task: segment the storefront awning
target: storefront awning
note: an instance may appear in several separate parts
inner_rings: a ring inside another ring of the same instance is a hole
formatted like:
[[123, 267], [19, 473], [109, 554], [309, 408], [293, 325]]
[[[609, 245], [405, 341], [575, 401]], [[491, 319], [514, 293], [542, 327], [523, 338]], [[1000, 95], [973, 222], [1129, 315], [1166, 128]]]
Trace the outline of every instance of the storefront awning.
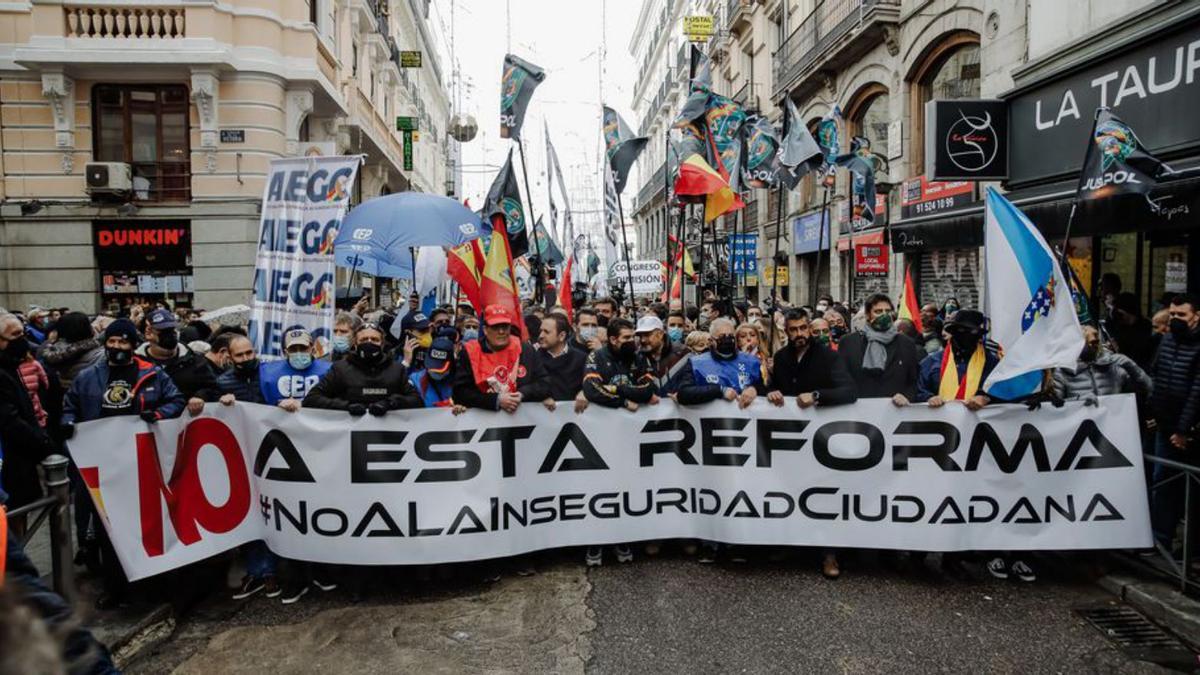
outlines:
[[872, 231], [864, 232], [853, 237], [840, 237], [838, 241], [837, 248], [839, 252], [849, 251], [851, 247], [851, 238], [854, 246], [863, 245], [883, 245], [885, 240], [884, 233], [884, 229], [880, 228]]
[[[1200, 226], [1200, 171], [1186, 170], [1178, 177], [1160, 182], [1150, 196], [1161, 207], [1156, 214], [1141, 195], [1125, 195], [1101, 201], [1083, 202], [1078, 205], [1072, 229], [1072, 237], [1136, 231], [1191, 229]], [[898, 221], [891, 226], [891, 244], [895, 251], [904, 253], [983, 246], [983, 204], [976, 206], [948, 213]], [[1047, 238], [1060, 238], [1065, 234], [1075, 193], [1075, 182], [1071, 181], [1010, 192], [1005, 196], [1021, 209]]]

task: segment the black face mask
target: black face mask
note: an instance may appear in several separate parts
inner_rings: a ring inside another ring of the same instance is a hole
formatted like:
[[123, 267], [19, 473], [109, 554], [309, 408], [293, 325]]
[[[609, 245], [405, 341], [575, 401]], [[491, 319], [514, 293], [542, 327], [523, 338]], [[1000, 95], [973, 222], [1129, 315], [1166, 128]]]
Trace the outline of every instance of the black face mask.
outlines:
[[1096, 347], [1087, 344], [1081, 351], [1080, 360], [1084, 362], [1093, 362], [1097, 357], [1098, 353]]
[[22, 362], [30, 351], [29, 342], [23, 336], [13, 340], [10, 340], [3, 352], [3, 360], [12, 365], [16, 365]]
[[358, 359], [365, 363], [375, 363], [381, 358], [383, 354], [381, 346], [370, 343], [363, 343], [355, 346], [355, 354]]
[[835, 326], [830, 329], [831, 336], [834, 342], [840, 341], [840, 338], [844, 337], [847, 332], [847, 328], [840, 326]]
[[254, 358], [238, 363], [234, 363], [234, 369], [239, 375], [248, 376], [257, 371], [259, 364], [258, 358]]
[[631, 362], [636, 358], [637, 352], [637, 345], [632, 342], [628, 342], [619, 346], [618, 350], [618, 354], [621, 360], [625, 362]]
[[979, 344], [982, 337], [980, 333], [970, 330], [955, 330], [950, 332], [950, 338], [951, 346], [955, 353], [959, 355], [968, 354], [974, 351]]
[[733, 358], [737, 355], [736, 346], [736, 341], [734, 335], [724, 335], [716, 339], [714, 349], [714, 355], [723, 360], [728, 360]]
[[179, 343], [178, 338], [178, 332], [174, 329], [165, 329], [158, 332], [158, 346], [162, 349], [170, 351], [175, 351]]
[[1189, 332], [1190, 328], [1188, 324], [1184, 319], [1174, 318], [1169, 321], [1168, 325], [1170, 332], [1178, 337], [1181, 337], [1185, 335]]
[[130, 349], [106, 347], [106, 355], [109, 365], [122, 366], [131, 363], [133, 356], [133, 351]]

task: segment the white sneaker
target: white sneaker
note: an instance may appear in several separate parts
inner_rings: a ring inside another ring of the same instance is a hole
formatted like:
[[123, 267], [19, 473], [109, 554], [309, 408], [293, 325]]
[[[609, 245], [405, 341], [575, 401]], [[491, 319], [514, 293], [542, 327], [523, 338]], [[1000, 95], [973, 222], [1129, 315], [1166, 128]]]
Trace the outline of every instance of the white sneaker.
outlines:
[[1036, 581], [1036, 576], [1031, 567], [1022, 560], [1016, 560], [1011, 567], [1012, 571], [1022, 582], [1032, 582]]
[[603, 562], [603, 553], [601, 547], [589, 547], [586, 552], [585, 559], [586, 566], [590, 567], [595, 566], [601, 566]]
[[1009, 579], [1009, 571], [1005, 561], [1002, 557], [995, 557], [987, 563], [987, 570], [992, 576], [998, 579]]
[[628, 563], [633, 561], [634, 557], [631, 547], [627, 544], [622, 544], [614, 546], [617, 559], [619, 563]]

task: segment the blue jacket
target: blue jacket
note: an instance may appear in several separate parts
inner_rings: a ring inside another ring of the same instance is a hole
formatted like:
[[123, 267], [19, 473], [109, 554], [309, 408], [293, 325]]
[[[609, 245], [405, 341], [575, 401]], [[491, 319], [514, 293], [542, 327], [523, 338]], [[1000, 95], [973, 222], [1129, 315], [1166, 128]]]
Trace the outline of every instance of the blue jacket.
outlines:
[[235, 399], [242, 402], [265, 403], [263, 392], [260, 382], [259, 370], [255, 370], [250, 378], [245, 378], [240, 375], [235, 368], [225, 372], [217, 380], [218, 387], [222, 394], [233, 394]]
[[333, 364], [328, 361], [314, 359], [308, 369], [298, 370], [289, 365], [288, 360], [284, 359], [261, 364], [259, 370], [259, 382], [264, 402], [269, 405], [276, 405], [281, 401], [290, 398], [302, 401], [307, 394], [321, 379]]
[[[925, 402], [938, 394], [940, 386], [942, 358], [943, 360], [944, 348], [929, 355], [922, 360], [919, 367], [916, 402]], [[998, 355], [991, 349], [985, 348], [985, 361], [980, 383], [986, 380], [999, 361]], [[969, 361], [966, 359], [956, 360], [959, 380], [965, 375]]]
[[732, 388], [739, 394], [746, 388], [753, 386], [761, 393], [765, 392], [761, 374], [761, 363], [757, 356], [740, 352], [733, 358], [728, 360], [716, 359], [711, 352], [692, 356], [687, 366], [681, 371], [678, 386], [678, 402], [690, 406], [722, 398], [725, 388]]
[[[135, 355], [133, 362], [136, 367], [135, 383], [133, 388], [134, 404], [132, 414], [153, 410], [159, 419], [175, 418], [182, 414], [186, 401], [171, 379], [162, 369]], [[109, 367], [107, 361], [100, 361], [77, 375], [66, 395], [62, 424], [74, 424], [101, 418], [101, 400], [108, 385]]]
[[452, 399], [453, 381], [451, 377], [438, 382], [426, 377], [426, 370], [422, 369], [409, 374], [409, 381], [420, 396], [425, 408], [444, 407], [451, 405]]

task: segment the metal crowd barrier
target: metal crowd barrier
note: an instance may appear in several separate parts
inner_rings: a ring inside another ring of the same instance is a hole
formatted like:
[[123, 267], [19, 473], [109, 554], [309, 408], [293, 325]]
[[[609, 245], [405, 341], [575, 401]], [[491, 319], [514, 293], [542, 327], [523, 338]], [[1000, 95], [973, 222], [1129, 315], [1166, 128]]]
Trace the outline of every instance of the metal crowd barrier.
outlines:
[[9, 519], [26, 515], [29, 520], [23, 536], [19, 541], [23, 547], [44, 523], [48, 523], [51, 548], [51, 579], [54, 590], [60, 595], [69, 600], [75, 596], [70, 508], [70, 482], [68, 476], [69, 459], [64, 456], [54, 453], [41, 462], [41, 477], [47, 496], [8, 512]]
[[1177, 583], [1180, 591], [1185, 593], [1200, 594], [1200, 567], [1192, 568], [1193, 561], [1197, 559], [1194, 549], [1196, 545], [1194, 528], [1200, 525], [1200, 491], [1200, 467], [1147, 454], [1143, 456], [1147, 467], [1150, 471], [1159, 466], [1174, 472], [1158, 482], [1150, 481], [1148, 495], [1151, 514], [1155, 514], [1155, 497], [1170, 499], [1179, 495], [1163, 495], [1171, 491], [1179, 489], [1182, 482], [1182, 525], [1181, 548], [1177, 551], [1171, 550], [1155, 539], [1154, 546], [1158, 556], [1129, 558], [1137, 566], [1157, 574]]

